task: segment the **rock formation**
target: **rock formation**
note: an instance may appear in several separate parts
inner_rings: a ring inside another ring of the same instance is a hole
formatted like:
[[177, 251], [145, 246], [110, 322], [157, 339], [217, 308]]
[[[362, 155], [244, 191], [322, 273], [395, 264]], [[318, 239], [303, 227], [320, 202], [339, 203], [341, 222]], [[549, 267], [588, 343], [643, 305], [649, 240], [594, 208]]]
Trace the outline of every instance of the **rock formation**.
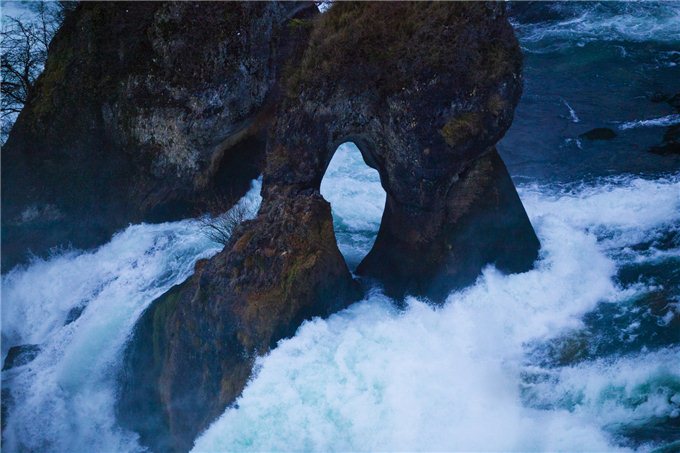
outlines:
[[195, 214], [196, 207], [219, 192], [234, 200], [247, 190], [250, 180], [262, 172], [267, 127], [281, 91], [278, 86], [283, 64], [301, 50], [308, 32], [298, 24], [318, 12], [312, 3], [134, 2], [83, 2], [66, 20], [50, 45], [46, 67], [2, 150], [2, 266], [4, 270], [25, 259], [27, 250], [43, 255], [49, 248], [70, 243], [81, 248], [100, 244], [125, 225], [145, 221], [165, 221]]
[[122, 423], [140, 433], [143, 443], [157, 450], [186, 450], [199, 432], [238, 396], [251, 373], [254, 357], [267, 352], [280, 339], [292, 334], [304, 318], [333, 312], [360, 296], [336, 244], [329, 205], [319, 194], [320, 182], [337, 145], [350, 140], [358, 145], [367, 164], [377, 169], [387, 194], [387, 204], [376, 243], [359, 268], [360, 274], [378, 279], [391, 294], [416, 293], [439, 297], [453, 287], [472, 282], [484, 265], [494, 263], [502, 270], [514, 272], [530, 269], [540, 247], [507, 171], [494, 146], [509, 126], [521, 92], [521, 53], [501, 3], [434, 3], [338, 3], [314, 22], [308, 47], [286, 78], [287, 96], [282, 100], [269, 136], [261, 208], [256, 218], [239, 227], [221, 253], [200, 265], [192, 278], [155, 301], [140, 320], [126, 352], [119, 413]]
[[139, 322], [126, 354], [125, 372], [118, 411], [123, 424], [139, 432], [143, 443], [152, 446], [154, 451], [187, 451], [196, 435], [221, 413], [240, 393], [250, 375], [255, 357], [265, 353], [280, 339], [292, 335], [303, 320], [315, 316], [327, 316], [361, 296], [336, 245], [329, 204], [317, 193], [311, 192], [288, 198], [279, 198], [264, 205], [255, 220], [248, 222], [235, 232], [232, 240], [221, 253], [200, 266], [194, 276], [157, 300]]
[[379, 279], [389, 293], [398, 296], [406, 292], [440, 296], [452, 287], [471, 283], [485, 264], [494, 263], [503, 270], [514, 272], [529, 269], [537, 255], [539, 244], [508, 174], [494, 147], [511, 123], [514, 110], [521, 94], [521, 52], [502, 6], [480, 3], [457, 5], [405, 3], [387, 6], [379, 4], [344, 4], [321, 18], [298, 70], [289, 81], [289, 90], [298, 94], [282, 106], [268, 157], [264, 181], [265, 196], [313, 189], [317, 191], [324, 171], [338, 145], [350, 139], [359, 147], [367, 164], [378, 171], [388, 198], [375, 246], [356, 270], [359, 274]]
[[[650, 148], [649, 151], [655, 154], [664, 155], [680, 155], [680, 124], [673, 124], [666, 128], [661, 143]], [[665, 101], [670, 106], [675, 109], [678, 114], [680, 114], [680, 93], [676, 93], [675, 95], [669, 96], [660, 95], [656, 100], [658, 102]]]

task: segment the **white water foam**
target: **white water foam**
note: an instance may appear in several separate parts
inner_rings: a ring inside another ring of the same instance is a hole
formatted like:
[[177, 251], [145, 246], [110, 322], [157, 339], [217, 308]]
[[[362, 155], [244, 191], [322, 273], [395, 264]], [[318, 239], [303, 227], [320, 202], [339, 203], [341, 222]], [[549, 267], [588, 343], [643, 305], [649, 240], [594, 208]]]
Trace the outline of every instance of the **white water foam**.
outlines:
[[558, 2], [540, 7], [552, 9], [558, 14], [563, 15], [564, 19], [525, 24], [514, 23], [524, 49], [533, 52], [548, 52], [565, 48], [575, 45], [582, 46], [591, 41], [652, 42], [672, 43], [680, 41], [680, 3], [674, 2], [632, 1], [634, 2]]
[[380, 183], [380, 178], [377, 170], [367, 166], [364, 162], [360, 152], [354, 143], [348, 142], [339, 146], [329, 164], [321, 184], [320, 191], [324, 198], [331, 203], [334, 220], [334, 226], [339, 247], [351, 269], [355, 268], [373, 245], [381, 220], [385, 204], [386, 194]]
[[[48, 451], [71, 452], [140, 450], [134, 434], [125, 432], [116, 426], [114, 414], [116, 370], [119, 366], [123, 347], [136, 321], [147, 306], [174, 285], [183, 282], [193, 271], [194, 262], [219, 252], [221, 246], [210, 241], [196, 220], [153, 225], [135, 225], [114, 236], [109, 243], [92, 252], [73, 251], [45, 260], [37, 260], [28, 267], [15, 269], [2, 278], [2, 322], [3, 356], [9, 346], [23, 344], [39, 344], [42, 350], [32, 362], [3, 372], [3, 388], [8, 387], [12, 399], [4, 437], [3, 451]], [[239, 203], [250, 206], [259, 203], [260, 181], [255, 181], [250, 191]], [[65, 325], [69, 312], [82, 307], [82, 315]]]
[[667, 417], [672, 418], [680, 417], [680, 392], [664, 383], [670, 379], [677, 379], [680, 375], [680, 348], [676, 347], [625, 357], [608, 358], [557, 369], [539, 371], [543, 378], [541, 381], [532, 383], [525, 397], [534, 405], [548, 407], [570, 406], [575, 414], [596, 419], [600, 425], [613, 430], [626, 425], [642, 425], [651, 419]]
[[573, 123], [579, 123], [581, 119], [577, 116], [576, 112], [567, 101], [563, 99], [563, 102], [567, 108], [569, 112], [571, 121]]
[[[544, 246], [536, 270], [508, 277], [489, 267], [473, 287], [451, 294], [445, 306], [436, 308], [421, 300], [410, 298], [403, 312], [379, 292], [326, 320], [316, 319], [303, 324], [295, 336], [258, 361], [258, 372], [234, 407], [226, 411], [196, 442], [195, 451], [348, 450], [476, 450], [529, 451], [617, 450], [610, 435], [612, 426], [653, 416], [676, 416], [680, 394], [663, 385], [642, 404], [632, 406], [627, 402], [659, 375], [680, 378], [680, 349], [671, 347], [652, 352], [546, 370], [527, 362], [525, 344], [545, 341], [583, 326], [582, 315], [603, 302], [619, 304], [647, 291], [645, 284], [622, 288], [613, 281], [619, 265], [639, 259], [650, 259], [649, 251], [634, 251], [628, 247], [680, 223], [680, 174], [655, 180], [624, 178], [601, 180], [595, 185], [560, 188], [526, 186], [519, 191]], [[93, 253], [73, 252], [14, 271], [3, 278], [3, 332], [14, 343], [40, 343], [44, 349], [33, 362], [2, 373], [15, 400], [3, 446], [6, 450], [91, 451], [139, 451], [135, 436], [116, 427], [113, 411], [116, 373], [123, 345], [141, 311], [158, 295], [190, 274], [195, 259], [216, 252], [217, 246], [206, 241], [193, 220], [169, 224], [133, 226]], [[353, 200], [333, 207], [355, 228], [379, 220], [380, 202], [361, 200], [379, 194], [379, 181], [364, 182], [378, 187], [352, 192], [332, 179], [324, 192], [330, 200], [346, 194]], [[356, 150], [349, 148], [346, 172], [362, 172], [365, 166]], [[67, 326], [62, 325], [70, 309], [85, 302], [83, 314]], [[551, 379], [527, 384], [525, 373], [547, 373]], [[352, 207], [368, 205], [363, 221]], [[665, 251], [677, 260], [680, 250]], [[249, 196], [257, 198], [258, 186]]]
[[574, 407], [555, 404], [544, 410], [524, 405], [522, 374], [535, 367], [525, 362], [524, 344], [548, 340], [582, 325], [582, 316], [602, 302], [619, 303], [647, 290], [642, 284], [623, 289], [614, 282], [619, 256], [612, 250], [630, 245], [661, 228], [680, 222], [680, 175], [655, 181], [633, 178], [605, 181], [595, 186], [556, 190], [528, 186], [520, 193], [542, 242], [542, 256], [535, 270], [523, 274], [506, 276], [489, 267], [473, 287], [451, 294], [446, 305], [438, 309], [411, 297], [404, 312], [397, 311], [386, 297], [377, 293], [326, 320], [316, 319], [304, 324], [292, 339], [282, 341], [269, 355], [258, 360], [258, 372], [234, 407], [227, 410], [196, 442], [194, 451], [357, 451], [378, 450], [549, 451], [616, 450], [608, 430], [613, 423], [629, 420], [647, 410], [673, 415], [677, 393], [652, 401], [642, 409], [628, 407], [618, 399], [604, 397], [613, 385], [633, 386], [647, 381], [663, 370], [679, 378], [680, 350], [672, 348], [625, 359], [610, 365], [602, 361], [559, 370], [553, 384], [533, 387], [534, 399], [557, 401], [579, 389], [587, 395]]
[[671, 114], [662, 117], [644, 120], [640, 120], [627, 122], [621, 124], [617, 127], [621, 130], [625, 130], [634, 128], [645, 127], [662, 127], [674, 125], [680, 123], [680, 114]]

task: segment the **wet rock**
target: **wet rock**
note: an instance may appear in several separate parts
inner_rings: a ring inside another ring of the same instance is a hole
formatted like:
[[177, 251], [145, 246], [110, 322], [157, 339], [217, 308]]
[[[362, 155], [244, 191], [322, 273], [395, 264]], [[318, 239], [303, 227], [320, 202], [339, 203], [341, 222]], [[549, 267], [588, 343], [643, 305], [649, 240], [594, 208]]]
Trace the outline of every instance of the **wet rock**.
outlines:
[[2, 371], [27, 364], [34, 360], [40, 352], [41, 349], [39, 345], [31, 344], [14, 346], [9, 349], [7, 355], [4, 360]]
[[263, 180], [263, 201], [256, 218], [237, 228], [223, 251], [198, 267], [195, 275], [154, 302], [141, 318], [126, 352], [118, 412], [123, 424], [140, 433], [142, 442], [160, 451], [189, 449], [193, 438], [238, 397], [250, 375], [255, 358], [273, 348], [277, 341], [293, 334], [304, 319], [334, 312], [361, 296], [335, 241], [330, 207], [319, 193], [320, 182], [338, 144], [352, 140], [359, 148], [367, 164], [378, 170], [388, 201], [374, 248], [359, 267], [362, 275], [379, 279], [391, 294], [437, 294], [472, 280], [488, 262], [512, 273], [530, 269], [540, 246], [504, 166], [494, 146], [508, 128], [521, 93], [521, 52], [501, 3], [394, 3], [336, 3], [312, 25], [308, 48], [288, 69], [285, 98], [278, 107], [267, 144], [267, 160]]
[[77, 320], [82, 314], [86, 307], [86, 305], [80, 305], [82, 306], [77, 306], [70, 309], [68, 313], [64, 322], [64, 325], [67, 325]]
[[648, 150], [652, 153], [662, 155], [680, 154], [680, 124], [668, 127], [664, 133], [663, 140], [659, 145], [656, 145]]
[[83, 2], [67, 18], [51, 44], [46, 66], [3, 147], [2, 183], [2, 271], [25, 259], [27, 250], [40, 255], [57, 245], [89, 247], [106, 242], [112, 233], [130, 223], [166, 221], [193, 215], [196, 208], [217, 193], [236, 199], [248, 190], [250, 180], [261, 173], [271, 108], [276, 105], [284, 62], [304, 44], [306, 33], [288, 22], [293, 18], [300, 22], [317, 13], [313, 4], [288, 2], [100, 2]]
[[654, 103], [659, 103], [667, 101], [670, 97], [667, 93], [659, 92], [654, 92], [650, 97], [650, 101]]
[[[458, 263], [447, 275], [459, 275], [451, 279], [447, 289], [470, 282], [485, 264], [505, 261], [513, 271], [530, 269], [537, 254], [539, 243], [494, 146], [508, 128], [521, 93], [521, 53], [502, 6], [482, 3], [446, 4], [401, 4], [339, 4], [321, 18], [300, 66], [289, 81], [289, 91], [296, 94], [283, 101], [269, 149], [263, 189], [265, 199], [275, 193], [294, 193], [301, 190], [317, 190], [326, 167], [339, 143], [351, 140], [358, 146], [367, 164], [378, 171], [388, 199], [374, 248], [356, 270], [360, 275], [377, 278], [393, 296], [409, 292], [421, 294], [442, 293], [440, 273], [452, 260]], [[472, 235], [453, 244], [447, 231], [452, 232], [474, 217], [476, 209], [486, 200], [501, 200], [495, 209], [480, 208], [480, 217], [496, 218], [497, 231], [513, 235], [519, 247], [489, 247], [489, 253], [474, 253], [485, 246]], [[463, 203], [458, 194], [466, 194], [469, 203]], [[325, 62], [324, 55], [334, 55], [333, 61]], [[511, 226], [505, 219], [513, 218]]]
[[680, 93], [677, 93], [672, 96], [669, 97], [666, 101], [670, 106], [676, 109], [676, 111], [680, 112]]
[[[676, 124], [668, 127], [665, 132], [661, 143], [650, 148], [649, 152], [660, 155], [676, 155], [680, 154], [680, 124]], [[680, 93], [677, 93], [671, 96], [667, 96], [663, 100], [680, 113]]]
[[602, 140], [609, 140], [615, 138], [617, 134], [610, 128], [603, 127], [601, 128], [595, 128], [584, 133], [579, 136], [589, 140], [595, 141]]
[[360, 297], [358, 284], [354, 282], [336, 245], [329, 204], [317, 193], [309, 193], [292, 199], [280, 198], [263, 206], [257, 218], [238, 229], [224, 251], [205, 263], [193, 277], [155, 301], [142, 317], [126, 352], [119, 413], [123, 424], [140, 433], [142, 442], [157, 451], [188, 450], [196, 436], [238, 396], [249, 378], [255, 358], [268, 352], [280, 339], [292, 335], [303, 320], [315, 316], [327, 316]]
[[[439, 213], [421, 213], [417, 218], [411, 211], [404, 216], [388, 197], [379, 235], [373, 248], [356, 271], [377, 278], [392, 295], [399, 296], [405, 293], [428, 296], [437, 302], [443, 300], [453, 288], [467, 286], [475, 281], [483, 267], [490, 264], [507, 274], [528, 271], [536, 259], [540, 245], [505, 166], [497, 152], [493, 150], [477, 160], [473, 166], [462, 173], [447, 195], [445, 207]], [[430, 229], [433, 222], [439, 230]]]

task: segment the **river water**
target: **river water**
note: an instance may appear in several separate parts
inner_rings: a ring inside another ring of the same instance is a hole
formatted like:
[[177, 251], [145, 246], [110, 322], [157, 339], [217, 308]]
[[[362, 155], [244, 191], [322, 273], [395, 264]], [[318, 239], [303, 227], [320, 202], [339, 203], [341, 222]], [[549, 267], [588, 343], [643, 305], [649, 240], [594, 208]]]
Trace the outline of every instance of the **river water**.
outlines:
[[[256, 373], [238, 401], [196, 439], [195, 451], [350, 450], [581, 451], [680, 450], [680, 158], [647, 152], [679, 118], [672, 106], [651, 99], [680, 92], [680, 3], [589, 3], [544, 5], [539, 9], [513, 8], [513, 22], [525, 53], [525, 92], [512, 127], [499, 146], [543, 246], [534, 271], [508, 276], [488, 267], [473, 286], [450, 294], [443, 307], [412, 297], [397, 305], [376, 288], [361, 301], [327, 319], [308, 320], [293, 336], [257, 362]], [[137, 319], [155, 298], [190, 275], [196, 260], [215, 254], [220, 248], [203, 235], [199, 221], [187, 220], [156, 225], [132, 225], [94, 251], [63, 251], [2, 276], [2, 354], [15, 344], [40, 344], [40, 351], [32, 361], [3, 372], [3, 405], [10, 401], [3, 446], [6, 451], [139, 451], [136, 436], [117, 426], [114, 413], [121, 353]], [[365, 166], [356, 148], [350, 142], [339, 147], [322, 184], [322, 193], [332, 204], [338, 244], [352, 269], [368, 251], [379, 226], [385, 198], [376, 172]], [[589, 141], [580, 134], [597, 127], [608, 127], [617, 135], [611, 140]], [[241, 203], [258, 205], [260, 184], [256, 181]]]

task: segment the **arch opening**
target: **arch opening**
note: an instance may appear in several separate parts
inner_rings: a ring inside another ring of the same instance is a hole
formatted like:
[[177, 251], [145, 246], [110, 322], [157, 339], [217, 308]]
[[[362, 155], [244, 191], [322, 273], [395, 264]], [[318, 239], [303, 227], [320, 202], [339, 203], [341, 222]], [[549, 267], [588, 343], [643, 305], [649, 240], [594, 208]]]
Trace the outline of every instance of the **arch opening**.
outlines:
[[381, 184], [379, 172], [365, 162], [361, 152], [354, 142], [344, 142], [337, 147], [324, 174], [320, 187], [321, 194], [331, 205], [335, 235], [340, 251], [352, 273], [372, 248], [377, 236], [385, 207], [386, 193]]

